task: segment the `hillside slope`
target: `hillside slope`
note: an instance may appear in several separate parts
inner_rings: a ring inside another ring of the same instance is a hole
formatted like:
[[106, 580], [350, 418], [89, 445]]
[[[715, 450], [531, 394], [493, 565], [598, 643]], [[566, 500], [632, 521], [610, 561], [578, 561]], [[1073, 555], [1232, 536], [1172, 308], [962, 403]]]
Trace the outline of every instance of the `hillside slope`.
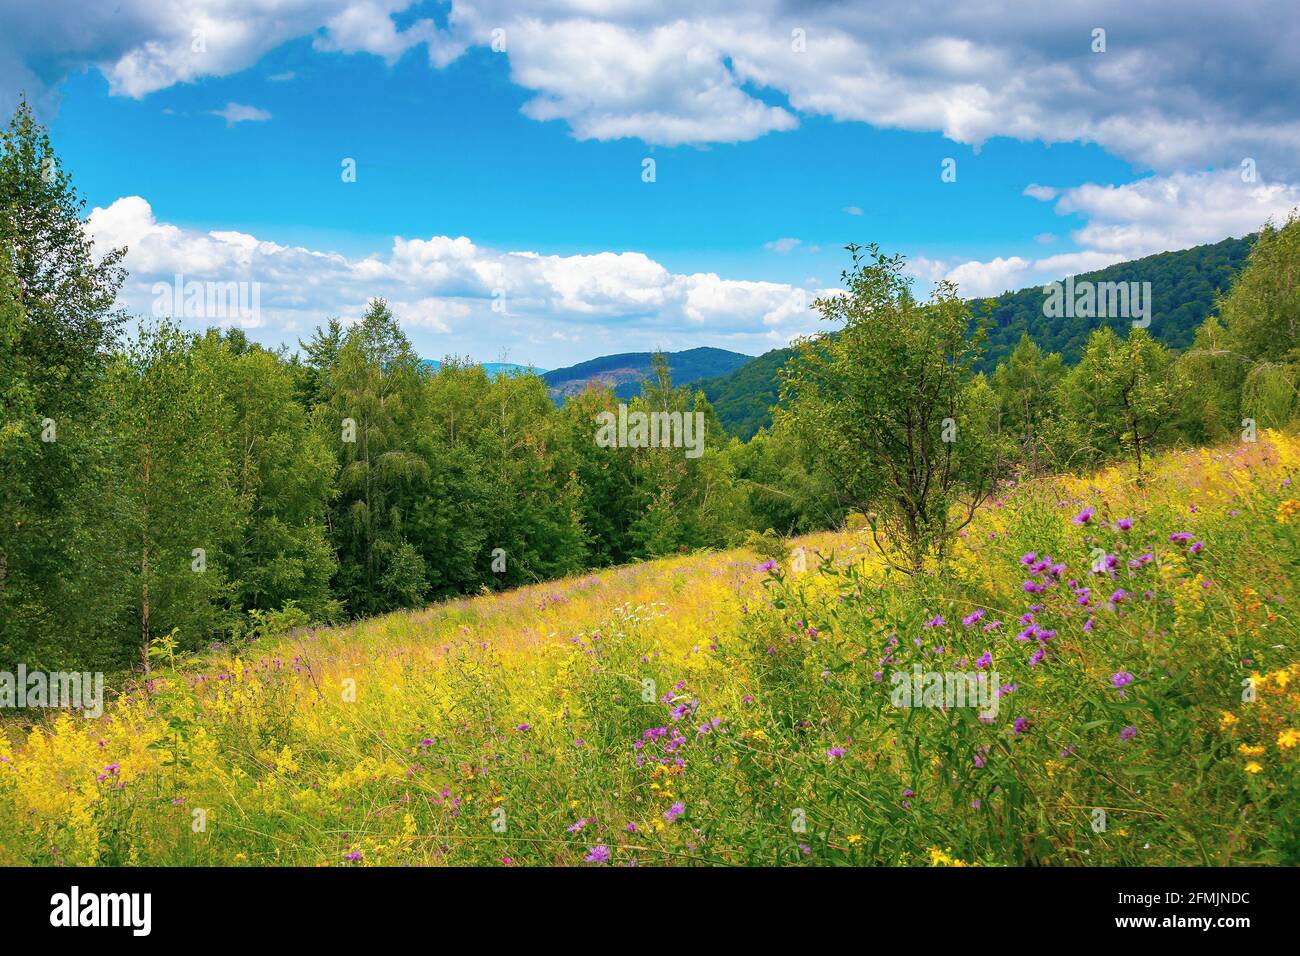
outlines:
[[[637, 352], [603, 356], [570, 367], [549, 371], [542, 376], [549, 386], [552, 397], [561, 404], [565, 397], [583, 391], [593, 380], [612, 387], [618, 397], [626, 400], [640, 393], [641, 383], [651, 373], [653, 352]], [[702, 347], [666, 354], [674, 384], [679, 385], [691, 384], [703, 378], [719, 376], [742, 366], [751, 360], [751, 356], [716, 348]]]
[[[0, 734], [0, 863], [223, 865], [1037, 864], [1120, 865], [1300, 863], [1300, 618], [1300, 500], [1295, 499], [1300, 440], [1266, 432], [1257, 443], [1161, 456], [1142, 487], [1125, 468], [1019, 486], [981, 512], [961, 540], [950, 570], [906, 580], [889, 576], [862, 534], [822, 534], [802, 540], [810, 559], [802, 575], [741, 552], [679, 557], [472, 599], [172, 661], [90, 721], [64, 713], [27, 731], [9, 722]], [[948, 700], [945, 674], [978, 682], [979, 698]], [[190, 828], [192, 809], [205, 810], [206, 830]], [[917, 674], [926, 692], [902, 700]]]
[[[1172, 349], [1189, 347], [1196, 329], [1213, 308], [1215, 295], [1226, 290], [1245, 264], [1253, 235], [1117, 264], [1098, 271], [1076, 275], [1075, 282], [1151, 282], [1153, 306], [1149, 332]], [[1075, 363], [1090, 332], [1105, 323], [1123, 334], [1130, 320], [1120, 318], [1108, 320], [1072, 317], [1050, 318], [1044, 316], [1043, 303], [1046, 296], [1040, 285], [1002, 294], [991, 315], [986, 351], [979, 368], [988, 373], [1009, 354], [1025, 331], [1047, 352], [1061, 352], [1067, 364]], [[732, 372], [699, 382], [728, 432], [746, 440], [771, 422], [770, 407], [778, 401], [778, 372], [792, 353], [790, 348], [773, 350]], [[979, 315], [982, 301], [968, 303]]]
[[[490, 378], [495, 378], [501, 375], [516, 376], [530, 373], [543, 374], [546, 370], [538, 368], [505, 362], [483, 362], [477, 364], [481, 365]], [[419, 364], [432, 373], [436, 373], [442, 364], [439, 360], [427, 359], [422, 359]]]

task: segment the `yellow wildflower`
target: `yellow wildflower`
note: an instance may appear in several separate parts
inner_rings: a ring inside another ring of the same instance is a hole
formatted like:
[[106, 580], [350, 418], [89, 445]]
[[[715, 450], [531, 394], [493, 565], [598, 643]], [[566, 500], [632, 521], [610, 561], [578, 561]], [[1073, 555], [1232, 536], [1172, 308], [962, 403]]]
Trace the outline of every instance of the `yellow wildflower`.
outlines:
[[952, 857], [946, 852], [934, 847], [929, 848], [930, 858], [930, 865], [933, 867], [965, 867], [970, 865], [966, 862]]
[[289, 746], [285, 745], [282, 749], [279, 754], [275, 759], [275, 767], [278, 772], [283, 773], [293, 773], [300, 769]]

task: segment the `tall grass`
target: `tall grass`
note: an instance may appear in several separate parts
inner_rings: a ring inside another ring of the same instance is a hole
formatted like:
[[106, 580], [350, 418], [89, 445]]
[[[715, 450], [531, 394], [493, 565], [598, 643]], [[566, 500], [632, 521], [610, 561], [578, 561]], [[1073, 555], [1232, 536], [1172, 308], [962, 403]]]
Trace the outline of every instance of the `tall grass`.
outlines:
[[[27, 729], [10, 720], [0, 738], [0, 863], [425, 865], [814, 864], [1247, 864], [1300, 862], [1300, 657], [1296, 648], [1300, 566], [1299, 441], [1271, 431], [1254, 444], [1164, 455], [1142, 485], [1125, 468], [1010, 487], [967, 528], [947, 568], [909, 577], [886, 570], [860, 531], [807, 537], [805, 572], [742, 552], [676, 558], [370, 620], [346, 628], [296, 633], [169, 662], [146, 683], [128, 688], [97, 722], [66, 714]], [[894, 673], [910, 674], [997, 673], [997, 715], [983, 720], [977, 707], [896, 706]]]

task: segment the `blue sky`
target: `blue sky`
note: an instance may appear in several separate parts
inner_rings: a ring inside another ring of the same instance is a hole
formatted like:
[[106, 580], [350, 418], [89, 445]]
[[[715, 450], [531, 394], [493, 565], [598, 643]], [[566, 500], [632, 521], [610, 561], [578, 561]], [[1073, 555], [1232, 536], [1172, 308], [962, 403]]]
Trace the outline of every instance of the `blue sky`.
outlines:
[[[1031, 27], [1009, 18], [1010, 39], [989, 39], [978, 25], [879, 24], [779, 9], [770, 23], [710, 5], [677, 17], [585, 16], [544, 4], [516, 25], [517, 12], [375, 0], [282, 4], [269, 0], [194, 0], [188, 16], [170, 20], [146, 4], [122, 21], [87, 18], [60, 48], [59, 28], [23, 33], [0, 53], [0, 75], [32, 96], [89, 207], [95, 241], [131, 248], [123, 305], [143, 315], [158, 307], [157, 283], [187, 280], [258, 283], [256, 314], [186, 315], [188, 325], [238, 324], [267, 344], [292, 343], [329, 314], [354, 319], [371, 295], [387, 295], [422, 355], [467, 354], [558, 367], [608, 352], [713, 345], [756, 354], [818, 326], [807, 302], [835, 287], [849, 240], [907, 254], [922, 285], [946, 275], [969, 295], [991, 294], [1150, 253], [1243, 234], [1300, 202], [1287, 159], [1295, 119], [1272, 103], [1263, 122], [1234, 121], [1211, 75], [1189, 104], [1187, 80], [1167, 64], [1143, 79], [1164, 38], [1116, 11], [1107, 51], [1090, 51], [1090, 18]], [[1226, 38], [1242, 48], [1281, 41], [1237, 30]], [[1275, 60], [1254, 52], [1266, 91]], [[356, 182], [343, 182], [341, 163], [356, 160]], [[941, 163], [956, 160], [956, 181], [942, 181]], [[1125, 95], [1116, 78], [1143, 86], [1142, 96]], [[203, 24], [203, 51], [192, 51], [194, 23]], [[492, 52], [493, 29], [504, 30], [506, 50]], [[807, 31], [807, 49], [791, 50], [795, 30]], [[1238, 168], [1247, 157], [1259, 168], [1253, 180]], [[655, 182], [642, 181], [645, 159], [655, 163]]]
[[[1030, 181], [1075, 186], [1093, 179], [1134, 179], [1131, 167], [1095, 146], [993, 140], [978, 150], [946, 140], [940, 133], [910, 133], [815, 118], [796, 130], [742, 143], [648, 147], [643, 141], [577, 142], [561, 122], [538, 123], [519, 114], [528, 94], [510, 84], [505, 57], [479, 49], [442, 71], [432, 71], [414, 51], [389, 68], [380, 58], [312, 53], [306, 41], [294, 41], [241, 74], [163, 90], [139, 101], [109, 95], [106, 81], [96, 72], [70, 78], [52, 134], [91, 204], [106, 205], [122, 195], [147, 195], [160, 218], [198, 229], [240, 227], [277, 242], [318, 244], [350, 254], [370, 252], [396, 235], [467, 235], [486, 245], [567, 254], [603, 249], [644, 251], [673, 270], [702, 269], [794, 282], [821, 271], [831, 281], [844, 262], [843, 244], [873, 240], [894, 249], [973, 258], [1034, 250], [1035, 235], [1063, 232], [1082, 223], [1022, 194]], [[252, 104], [273, 114], [269, 121], [228, 124], [212, 112], [230, 102]], [[819, 254], [786, 257], [763, 248], [783, 236], [823, 247]], [[355, 157], [359, 172], [355, 185], [340, 182], [340, 157]], [[656, 159], [656, 183], [642, 183], [642, 159]], [[941, 162], [957, 159], [957, 181], [941, 182]]]

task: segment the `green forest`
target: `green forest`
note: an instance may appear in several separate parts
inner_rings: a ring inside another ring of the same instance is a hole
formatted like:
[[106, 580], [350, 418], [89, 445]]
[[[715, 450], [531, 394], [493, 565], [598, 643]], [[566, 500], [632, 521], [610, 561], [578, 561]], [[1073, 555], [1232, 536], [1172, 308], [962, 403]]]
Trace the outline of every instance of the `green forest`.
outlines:
[[[904, 261], [870, 246], [849, 246], [844, 293], [814, 303], [828, 330], [742, 367], [732, 377], [739, 393], [675, 385], [661, 357], [632, 409], [701, 413], [706, 423], [705, 454], [695, 459], [663, 446], [610, 454], [593, 441], [596, 415], [619, 404], [612, 390], [593, 387], [556, 407], [538, 374], [489, 376], [481, 366], [448, 358], [432, 369], [415, 354], [394, 311], [380, 298], [351, 326], [328, 316], [295, 347], [265, 348], [235, 329], [198, 331], [116, 310], [125, 250], [93, 250], [83, 228], [84, 204], [31, 110], [20, 105], [2, 138], [0, 188], [0, 656], [38, 667], [144, 668], [163, 639], [187, 650], [318, 622], [337, 622], [656, 556], [750, 543], [865, 519], [906, 543], [912, 570], [943, 556], [944, 543], [1001, 480], [1055, 470], [1079, 470], [1116, 458], [1142, 464], [1157, 447], [1208, 443], [1294, 419], [1300, 354], [1300, 297], [1291, 275], [1300, 256], [1300, 221], [1263, 225], [1254, 241], [1234, 240], [1127, 264], [1123, 279], [1150, 279], [1159, 290], [1151, 329], [1047, 323], [1031, 289], [987, 309], [944, 282], [922, 299], [903, 274]], [[781, 401], [767, 424], [771, 396]]]
[[[1150, 282], [1154, 300], [1149, 330], [1162, 344], [1179, 351], [1192, 347], [1197, 330], [1215, 307], [1217, 297], [1227, 290], [1246, 262], [1254, 235], [1172, 252], [1161, 253], [1076, 276], [1076, 281], [1104, 282], [1121, 281]], [[1121, 334], [1129, 324], [1124, 319], [1046, 318], [1043, 307], [1047, 294], [1037, 286], [1006, 293], [995, 299], [969, 301], [973, 325], [983, 322], [987, 339], [976, 368], [989, 373], [1008, 358], [1025, 334], [1030, 334], [1044, 351], [1059, 353], [1067, 364], [1074, 365], [1082, 357], [1091, 333], [1102, 324]], [[789, 348], [771, 350], [736, 370], [698, 382], [729, 432], [746, 440], [771, 423], [771, 408], [778, 400], [780, 370], [794, 352]]]

